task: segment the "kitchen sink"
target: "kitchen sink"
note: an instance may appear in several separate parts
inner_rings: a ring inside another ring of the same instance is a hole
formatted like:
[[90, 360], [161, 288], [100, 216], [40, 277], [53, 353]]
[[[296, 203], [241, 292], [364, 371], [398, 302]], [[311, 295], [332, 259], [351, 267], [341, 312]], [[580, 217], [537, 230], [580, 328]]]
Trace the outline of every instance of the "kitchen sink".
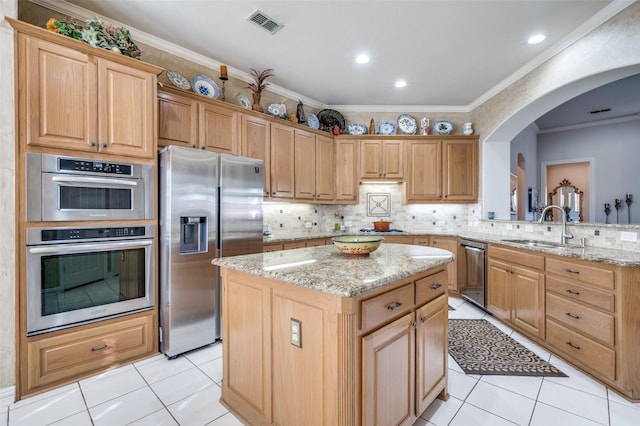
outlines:
[[534, 240], [518, 239], [504, 239], [501, 241], [525, 246], [530, 247], [544, 248], [548, 248], [561, 249], [566, 247], [565, 245], [548, 242], [538, 241]]

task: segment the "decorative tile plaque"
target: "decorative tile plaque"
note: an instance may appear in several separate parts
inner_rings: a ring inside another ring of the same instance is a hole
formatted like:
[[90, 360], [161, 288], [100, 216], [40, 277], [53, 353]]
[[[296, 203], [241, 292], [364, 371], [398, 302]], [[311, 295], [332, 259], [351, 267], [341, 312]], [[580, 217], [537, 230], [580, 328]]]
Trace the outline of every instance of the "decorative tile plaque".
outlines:
[[390, 193], [367, 193], [367, 215], [371, 217], [387, 217], [391, 215]]

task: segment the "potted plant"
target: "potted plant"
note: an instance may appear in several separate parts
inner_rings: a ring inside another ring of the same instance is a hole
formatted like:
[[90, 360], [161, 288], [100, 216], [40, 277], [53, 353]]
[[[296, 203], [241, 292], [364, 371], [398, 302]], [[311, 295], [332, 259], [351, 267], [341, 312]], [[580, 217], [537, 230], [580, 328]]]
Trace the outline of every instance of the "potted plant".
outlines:
[[272, 76], [273, 69], [266, 69], [262, 71], [258, 71], [252, 68], [249, 73], [255, 81], [254, 83], [250, 83], [247, 87], [253, 91], [253, 102], [252, 109], [256, 111], [263, 112], [263, 110], [260, 104], [261, 94], [263, 90], [267, 87], [266, 79]]

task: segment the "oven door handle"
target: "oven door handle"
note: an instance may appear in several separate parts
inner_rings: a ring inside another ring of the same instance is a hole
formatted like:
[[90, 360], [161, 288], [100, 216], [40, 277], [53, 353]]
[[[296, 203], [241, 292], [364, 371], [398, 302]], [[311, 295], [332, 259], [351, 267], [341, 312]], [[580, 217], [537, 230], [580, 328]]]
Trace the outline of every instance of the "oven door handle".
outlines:
[[153, 240], [133, 240], [129, 241], [110, 242], [96, 243], [70, 244], [64, 244], [45, 246], [30, 247], [27, 251], [31, 254], [58, 254], [83, 253], [94, 250], [102, 251], [151, 246], [153, 244]]
[[105, 184], [125, 186], [129, 186], [133, 187], [139, 185], [135, 180], [117, 179], [102, 178], [92, 177], [81, 177], [53, 176], [51, 181], [57, 182], [74, 183]]

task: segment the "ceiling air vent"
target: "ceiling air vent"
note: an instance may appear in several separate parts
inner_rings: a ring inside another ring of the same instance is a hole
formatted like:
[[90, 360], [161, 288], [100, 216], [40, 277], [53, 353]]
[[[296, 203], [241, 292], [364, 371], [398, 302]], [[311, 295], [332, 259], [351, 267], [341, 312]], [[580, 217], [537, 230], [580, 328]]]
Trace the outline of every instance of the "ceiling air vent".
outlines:
[[596, 114], [600, 113], [607, 112], [611, 111], [611, 108], [605, 108], [603, 109], [590, 111], [589, 113], [592, 114]]
[[272, 34], [276, 33], [280, 29], [284, 26], [257, 9], [251, 15], [247, 17], [247, 20], [254, 23], [267, 31]]

